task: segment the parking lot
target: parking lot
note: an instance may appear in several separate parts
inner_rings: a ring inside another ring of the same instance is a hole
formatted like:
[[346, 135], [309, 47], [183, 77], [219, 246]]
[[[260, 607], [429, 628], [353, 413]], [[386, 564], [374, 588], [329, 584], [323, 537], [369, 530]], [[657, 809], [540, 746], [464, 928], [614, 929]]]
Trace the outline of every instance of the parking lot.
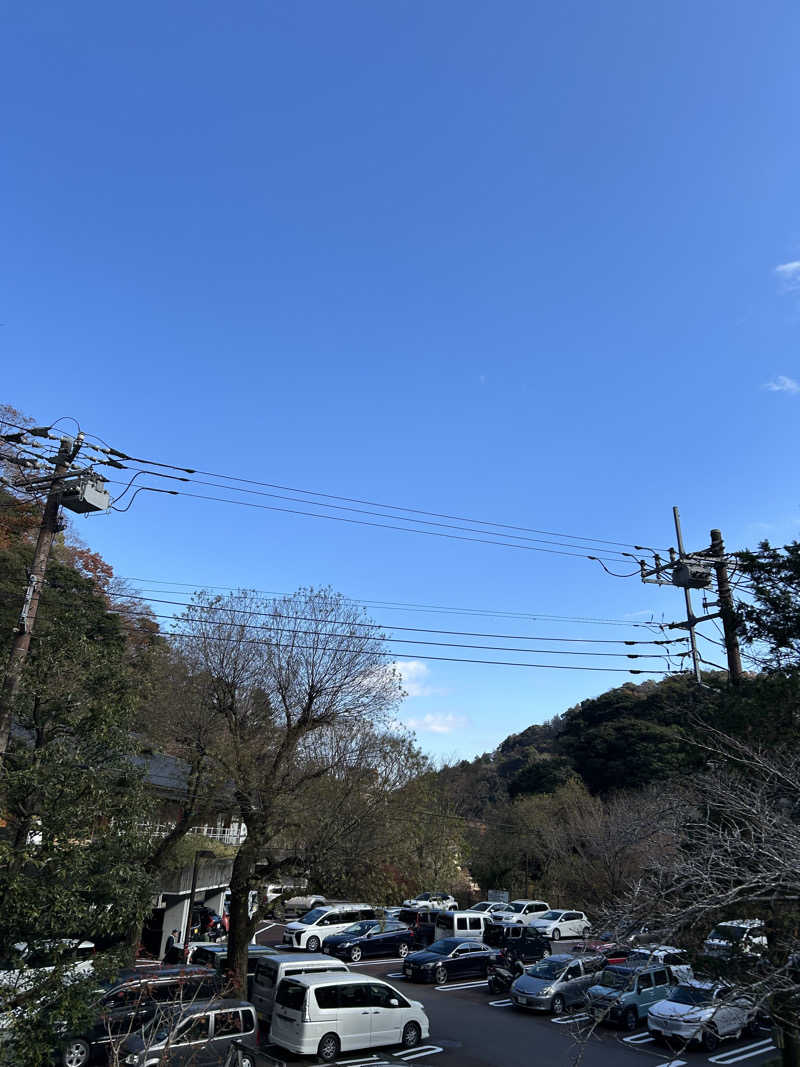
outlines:
[[[757, 1037], [723, 1042], [712, 1055], [695, 1049], [673, 1057], [651, 1039], [645, 1026], [630, 1035], [608, 1027], [594, 1027], [586, 1012], [576, 1011], [557, 1017], [513, 1009], [508, 997], [489, 995], [485, 980], [471, 980], [438, 986], [409, 982], [403, 977], [400, 958], [361, 963], [350, 969], [390, 980], [410, 998], [423, 1002], [431, 1024], [431, 1039], [412, 1051], [391, 1049], [343, 1054], [337, 1062], [345, 1067], [396, 1067], [406, 1061], [419, 1067], [529, 1067], [533, 1064], [570, 1066], [579, 1060], [586, 1067], [621, 1067], [648, 1064], [675, 1067], [724, 1067], [736, 1064], [757, 1067], [775, 1055], [770, 1031], [765, 1027]], [[279, 945], [284, 927], [265, 924], [258, 936], [259, 943]], [[310, 1062], [273, 1048], [268, 1050], [276, 1064], [297, 1064]]]

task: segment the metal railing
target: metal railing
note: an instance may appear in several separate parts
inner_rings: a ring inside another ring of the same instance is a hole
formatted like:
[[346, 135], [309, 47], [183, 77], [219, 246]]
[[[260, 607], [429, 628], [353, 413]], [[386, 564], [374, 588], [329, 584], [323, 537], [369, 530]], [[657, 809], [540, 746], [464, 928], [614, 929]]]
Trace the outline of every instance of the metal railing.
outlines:
[[[237, 847], [243, 843], [247, 836], [247, 828], [242, 824], [227, 827], [218, 825], [207, 825], [190, 827], [188, 833], [201, 835], [229, 846]], [[153, 837], [166, 836], [175, 828], [173, 823], [147, 823], [140, 826]]]

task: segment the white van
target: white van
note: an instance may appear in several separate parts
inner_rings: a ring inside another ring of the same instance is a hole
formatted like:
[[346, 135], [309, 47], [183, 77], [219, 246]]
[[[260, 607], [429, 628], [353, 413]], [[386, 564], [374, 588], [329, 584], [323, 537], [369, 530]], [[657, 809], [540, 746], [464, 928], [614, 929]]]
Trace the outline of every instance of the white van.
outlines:
[[410, 1050], [429, 1037], [429, 1022], [422, 1003], [408, 999], [387, 982], [366, 975], [353, 973], [338, 975], [321, 973], [283, 979], [278, 986], [268, 1041], [297, 1054], [317, 1056], [322, 1062], [331, 1063], [343, 1052], [394, 1044]]
[[303, 948], [311, 952], [318, 952], [325, 938], [330, 935], [343, 932], [347, 927], [358, 921], [377, 918], [374, 907], [364, 904], [338, 904], [318, 907], [308, 912], [298, 920], [287, 924], [283, 939], [283, 944], [295, 948]]
[[260, 1018], [269, 1020], [273, 1012], [275, 992], [280, 981], [285, 977], [295, 977], [302, 974], [322, 972], [349, 972], [349, 967], [343, 962], [329, 955], [315, 954], [299, 957], [295, 954], [279, 954], [259, 960], [253, 979], [251, 999]]
[[485, 913], [465, 910], [466, 911], [446, 911], [436, 914], [434, 933], [434, 941], [450, 937], [469, 937], [481, 941], [484, 929], [492, 923], [492, 917]]

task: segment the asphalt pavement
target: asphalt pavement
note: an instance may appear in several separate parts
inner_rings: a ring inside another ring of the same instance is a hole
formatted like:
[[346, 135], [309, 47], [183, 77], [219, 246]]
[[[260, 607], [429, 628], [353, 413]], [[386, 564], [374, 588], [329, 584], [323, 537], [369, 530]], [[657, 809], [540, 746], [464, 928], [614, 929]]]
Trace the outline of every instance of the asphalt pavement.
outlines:
[[[558, 1017], [513, 1008], [508, 997], [490, 995], [484, 979], [457, 981], [439, 987], [405, 980], [400, 959], [351, 964], [351, 970], [387, 979], [409, 998], [422, 1001], [431, 1023], [431, 1039], [411, 1052], [393, 1048], [346, 1053], [336, 1062], [345, 1067], [402, 1067], [403, 1062], [418, 1067], [578, 1067], [683, 1067], [759, 1067], [775, 1054], [769, 1029], [764, 1028], [757, 1037], [723, 1041], [713, 1054], [694, 1049], [674, 1056], [653, 1041], [644, 1026], [631, 1035], [609, 1027], [596, 1027], [585, 1012], [577, 1010]], [[284, 931], [282, 925], [265, 923], [257, 937], [258, 943], [279, 945]], [[274, 1047], [269, 1050], [275, 1063], [295, 1067], [315, 1061], [292, 1056]], [[562, 947], [568, 950], [571, 943], [562, 941]]]

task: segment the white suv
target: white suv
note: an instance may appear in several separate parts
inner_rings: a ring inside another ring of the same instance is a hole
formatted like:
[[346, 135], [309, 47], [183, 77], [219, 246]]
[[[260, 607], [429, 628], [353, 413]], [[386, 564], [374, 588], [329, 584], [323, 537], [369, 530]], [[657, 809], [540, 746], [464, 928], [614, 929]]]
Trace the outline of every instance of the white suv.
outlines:
[[285, 945], [305, 949], [311, 952], [318, 952], [325, 938], [331, 935], [340, 933], [355, 922], [376, 918], [375, 908], [365, 904], [339, 904], [314, 908], [296, 921], [287, 924], [283, 939]]
[[491, 916], [494, 922], [510, 922], [522, 925], [531, 925], [533, 920], [541, 918], [543, 914], [550, 910], [550, 905], [544, 901], [524, 899], [517, 899], [503, 906], [501, 910], [492, 911]]
[[544, 936], [556, 941], [563, 937], [568, 938], [586, 938], [589, 934], [591, 925], [587, 917], [583, 912], [555, 909], [547, 911], [531, 921], [529, 925], [540, 932]]

